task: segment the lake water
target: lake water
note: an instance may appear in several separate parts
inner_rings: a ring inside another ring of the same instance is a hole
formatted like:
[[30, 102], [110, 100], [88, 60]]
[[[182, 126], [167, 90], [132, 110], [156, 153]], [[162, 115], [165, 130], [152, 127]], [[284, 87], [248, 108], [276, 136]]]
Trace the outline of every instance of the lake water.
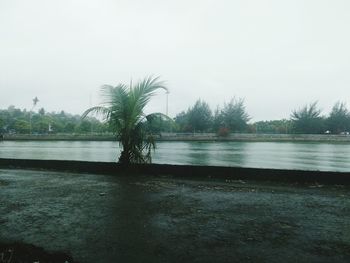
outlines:
[[[187, 164], [204, 165], [233, 166], [263, 168], [298, 169], [309, 170], [342, 171], [350, 172], [350, 144], [314, 143], [268, 142], [158, 142], [156, 150], [153, 155], [153, 162], [164, 164]], [[46, 159], [67, 160], [100, 161], [112, 162], [117, 160], [120, 152], [120, 148], [118, 142], [82, 141], [2, 141], [0, 144], [0, 158]]]

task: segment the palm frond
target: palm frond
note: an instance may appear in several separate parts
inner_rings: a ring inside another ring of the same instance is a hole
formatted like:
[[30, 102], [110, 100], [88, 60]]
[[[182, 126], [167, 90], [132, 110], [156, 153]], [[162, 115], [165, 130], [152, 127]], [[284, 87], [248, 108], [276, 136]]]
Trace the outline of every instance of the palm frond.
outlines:
[[119, 161], [122, 163], [142, 163], [151, 161], [151, 150], [155, 148], [155, 142], [146, 125], [147, 121], [157, 116], [169, 120], [170, 118], [160, 113], [156, 113], [145, 116], [143, 110], [152, 97], [158, 89], [162, 89], [167, 90], [163, 82], [159, 80], [159, 76], [154, 78], [150, 76], [139, 82], [131, 88], [121, 83], [115, 87], [108, 85], [101, 86], [101, 96], [103, 101], [101, 106], [92, 107], [83, 113], [84, 118], [91, 113], [102, 114], [106, 120], [112, 124], [116, 131], [118, 138], [123, 149]]
[[136, 124], [142, 120], [144, 116], [143, 111], [145, 107], [150, 100], [153, 95], [155, 94], [156, 90], [161, 89], [167, 90], [168, 89], [164, 86], [164, 82], [159, 81], [159, 77], [154, 78], [148, 77], [142, 81], [138, 82], [135, 86], [130, 89], [129, 103], [130, 107], [130, 119], [131, 123]]
[[145, 117], [147, 121], [151, 121], [155, 119], [160, 119], [166, 121], [174, 122], [174, 120], [165, 114], [158, 112], [156, 113], [152, 113], [145, 116]]
[[137, 103], [137, 106], [141, 109], [143, 109], [158, 89], [163, 89], [167, 91], [169, 90], [165, 87], [164, 82], [160, 81], [159, 82], [159, 77], [151, 78], [153, 77], [148, 77], [141, 81], [135, 86], [132, 89], [131, 95]]
[[104, 117], [108, 119], [110, 114], [111, 113], [109, 108], [102, 106], [95, 106], [88, 109], [82, 114], [82, 118], [86, 118], [90, 113], [93, 113], [98, 115], [100, 114], [104, 116]]

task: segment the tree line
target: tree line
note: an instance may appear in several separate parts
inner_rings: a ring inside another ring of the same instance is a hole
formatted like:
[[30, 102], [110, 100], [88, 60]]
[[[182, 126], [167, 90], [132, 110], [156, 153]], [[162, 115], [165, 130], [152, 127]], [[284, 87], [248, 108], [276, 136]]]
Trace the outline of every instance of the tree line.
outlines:
[[[286, 134], [320, 134], [327, 133], [338, 134], [350, 131], [350, 114], [345, 102], [336, 102], [328, 115], [323, 115], [321, 110], [315, 101], [292, 111], [289, 119], [261, 121], [250, 123], [251, 117], [247, 112], [244, 100], [241, 98], [232, 98], [229, 102], [219, 106], [213, 111], [207, 102], [199, 99], [190, 107], [185, 111], [180, 112], [172, 119], [167, 118], [163, 115], [155, 115], [147, 122], [148, 128], [153, 133], [167, 132], [198, 133], [210, 132], [225, 136], [232, 132]], [[93, 117], [88, 117], [84, 118], [80, 115], [73, 115], [63, 111], [59, 112], [47, 112], [42, 108], [35, 112], [10, 106], [6, 109], [0, 111], [0, 133], [35, 134], [61, 133], [74, 134], [104, 133], [113, 132], [113, 125], [108, 122], [103, 122]]]
[[317, 102], [313, 102], [298, 109], [293, 110], [289, 119], [262, 121], [251, 123], [247, 123], [251, 118], [247, 112], [244, 104], [244, 100], [233, 98], [229, 103], [225, 103], [223, 107], [217, 107], [213, 113], [208, 104], [201, 100], [197, 100], [193, 107], [188, 108], [188, 110], [182, 112], [175, 117], [175, 121], [181, 132], [215, 132], [221, 135], [225, 135], [231, 132], [266, 133], [316, 134], [329, 133], [335, 134], [346, 133], [350, 130], [350, 114], [344, 102], [336, 102], [328, 115], [322, 115], [322, 110], [318, 107]]
[[252, 123], [248, 123], [251, 118], [247, 112], [243, 99], [232, 98], [229, 103], [225, 103], [222, 108], [217, 107], [213, 113], [208, 104], [200, 99], [193, 106], [182, 112], [175, 117], [175, 121], [180, 131], [185, 132], [215, 132], [222, 136], [232, 132], [263, 133], [286, 134], [317, 134], [330, 133], [334, 134], [347, 133], [350, 129], [350, 113], [344, 102], [336, 102], [328, 115], [322, 115], [322, 110], [318, 107], [317, 102], [313, 102], [291, 112], [290, 119], [260, 121]]
[[82, 119], [80, 115], [73, 115], [63, 111], [59, 112], [46, 112], [44, 108], [39, 109], [38, 112], [28, 111], [26, 109], [22, 110], [13, 106], [9, 106], [8, 108], [0, 111], [0, 132], [7, 134], [15, 133], [18, 134], [38, 134], [61, 133], [74, 134], [72, 133], [85, 134], [95, 132], [106, 132], [110, 130], [108, 124], [101, 122], [95, 118], [91, 117], [84, 119]]

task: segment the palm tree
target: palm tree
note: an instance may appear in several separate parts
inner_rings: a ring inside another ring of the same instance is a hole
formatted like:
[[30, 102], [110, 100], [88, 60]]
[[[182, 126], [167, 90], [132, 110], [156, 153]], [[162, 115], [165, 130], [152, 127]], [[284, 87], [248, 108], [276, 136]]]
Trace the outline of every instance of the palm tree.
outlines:
[[151, 150], [155, 148], [155, 143], [151, 133], [147, 128], [147, 122], [149, 122], [157, 116], [165, 116], [164, 114], [158, 113], [153, 113], [149, 115], [144, 115], [144, 108], [158, 89], [163, 89], [168, 91], [163, 82], [159, 81], [159, 77], [154, 78], [148, 77], [134, 85], [130, 84], [130, 86], [120, 84], [115, 87], [108, 85], [101, 86], [101, 93], [103, 100], [102, 105], [90, 108], [83, 113], [83, 119], [90, 113], [102, 114], [105, 121], [109, 122], [115, 130], [122, 149], [119, 159], [119, 163], [123, 164], [138, 163], [151, 163]]

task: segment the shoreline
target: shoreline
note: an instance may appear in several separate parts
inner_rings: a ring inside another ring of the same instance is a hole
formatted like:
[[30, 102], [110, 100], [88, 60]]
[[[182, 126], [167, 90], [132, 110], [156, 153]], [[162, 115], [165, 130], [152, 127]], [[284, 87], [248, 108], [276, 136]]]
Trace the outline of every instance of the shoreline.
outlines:
[[[163, 133], [160, 135], [156, 135], [156, 141], [189, 141], [210, 142], [231, 141], [254, 142], [320, 142], [343, 143], [350, 143], [350, 136], [348, 135], [311, 134], [259, 134], [237, 133], [232, 134], [226, 137], [220, 137], [213, 133]], [[116, 136], [111, 134], [59, 134], [37, 135], [14, 134], [12, 135], [5, 134], [3, 137], [3, 141], [116, 141]]]

